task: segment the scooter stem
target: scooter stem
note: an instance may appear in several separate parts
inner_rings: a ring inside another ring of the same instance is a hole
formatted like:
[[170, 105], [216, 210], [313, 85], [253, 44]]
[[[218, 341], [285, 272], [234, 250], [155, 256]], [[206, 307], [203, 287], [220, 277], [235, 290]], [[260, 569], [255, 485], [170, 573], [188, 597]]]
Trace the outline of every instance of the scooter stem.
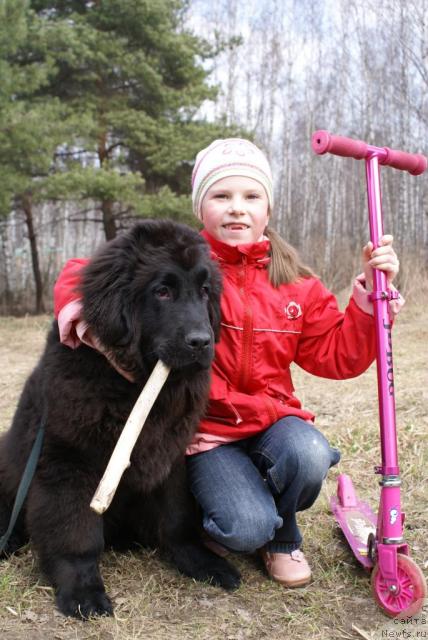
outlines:
[[[381, 486], [382, 486], [377, 528], [377, 536], [379, 560], [383, 576], [394, 589], [397, 584], [397, 576], [396, 553], [390, 551], [389, 545], [404, 545], [403, 532], [403, 516], [401, 511], [400, 474], [398, 463], [395, 406], [393, 359], [391, 330], [392, 326], [389, 302], [393, 296], [387, 285], [387, 279], [385, 273], [377, 269], [373, 269], [373, 291], [371, 295], [373, 306], [376, 341], [376, 354], [381, 455], [382, 466], [375, 471], [382, 475]], [[374, 150], [365, 158], [369, 217], [370, 237], [375, 248], [379, 247], [380, 239], [383, 234], [383, 223], [379, 160], [378, 154]]]
[[[389, 300], [395, 295], [387, 288], [387, 279], [385, 273], [377, 269], [373, 269], [373, 292], [371, 296], [374, 312], [376, 339], [378, 393], [382, 466], [379, 472], [387, 476], [399, 474], [397, 450], [393, 361], [391, 327], [391, 317], [389, 307]], [[373, 153], [365, 160], [368, 201], [370, 234], [371, 240], [375, 248], [379, 247], [380, 239], [383, 234], [382, 206], [379, 169], [379, 160], [377, 154]]]

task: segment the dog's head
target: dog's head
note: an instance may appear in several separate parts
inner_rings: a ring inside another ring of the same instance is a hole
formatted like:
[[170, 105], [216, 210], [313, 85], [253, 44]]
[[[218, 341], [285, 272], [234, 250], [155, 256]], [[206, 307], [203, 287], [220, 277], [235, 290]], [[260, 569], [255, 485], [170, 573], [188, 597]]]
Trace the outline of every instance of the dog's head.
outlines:
[[214, 355], [214, 343], [219, 337], [221, 279], [218, 268], [210, 258], [208, 246], [202, 237], [189, 227], [167, 220], [146, 220], [135, 225], [132, 229], [105, 245], [91, 261], [84, 271], [82, 286], [84, 318], [118, 364], [137, 379], [159, 359], [172, 368], [189, 371], [209, 368]]

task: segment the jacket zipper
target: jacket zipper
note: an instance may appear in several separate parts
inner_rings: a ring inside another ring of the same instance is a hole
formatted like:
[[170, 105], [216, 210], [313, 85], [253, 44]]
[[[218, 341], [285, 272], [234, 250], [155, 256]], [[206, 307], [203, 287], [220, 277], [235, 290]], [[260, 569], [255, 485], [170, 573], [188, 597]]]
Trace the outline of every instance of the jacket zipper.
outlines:
[[253, 338], [253, 312], [248, 299], [247, 282], [247, 258], [244, 254], [243, 259], [243, 267], [240, 273], [240, 290], [244, 305], [243, 331], [242, 338], [242, 343], [241, 364], [238, 379], [239, 388], [245, 391], [251, 374], [251, 365]]

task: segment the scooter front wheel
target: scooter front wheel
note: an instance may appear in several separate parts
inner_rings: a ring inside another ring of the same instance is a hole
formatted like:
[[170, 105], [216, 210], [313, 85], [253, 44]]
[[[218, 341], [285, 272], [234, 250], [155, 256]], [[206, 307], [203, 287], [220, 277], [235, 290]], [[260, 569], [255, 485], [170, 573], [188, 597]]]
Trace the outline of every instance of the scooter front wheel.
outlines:
[[423, 573], [417, 564], [408, 556], [398, 553], [397, 556], [397, 565], [398, 587], [397, 591], [391, 591], [389, 587], [385, 582], [377, 564], [375, 566], [372, 572], [371, 584], [374, 597], [377, 602], [387, 615], [394, 617], [398, 615], [407, 616], [413, 615], [421, 609], [427, 596], [427, 584]]

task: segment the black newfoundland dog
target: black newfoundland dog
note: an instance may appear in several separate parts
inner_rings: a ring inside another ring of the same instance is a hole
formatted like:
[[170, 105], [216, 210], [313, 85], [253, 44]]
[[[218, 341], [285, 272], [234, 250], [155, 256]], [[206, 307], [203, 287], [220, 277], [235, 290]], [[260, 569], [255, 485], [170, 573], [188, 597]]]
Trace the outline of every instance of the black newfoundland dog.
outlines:
[[[104, 246], [84, 270], [82, 288], [84, 317], [110, 357], [134, 382], [119, 374], [104, 355], [84, 344], [74, 351], [60, 343], [57, 322], [53, 324], [43, 356], [26, 383], [10, 430], [0, 440], [0, 537], [7, 528], [17, 488], [43, 416], [46, 422], [45, 437], [35, 476], [5, 555], [12, 553], [31, 538], [42, 569], [55, 588], [58, 608], [65, 614], [86, 618], [95, 614], [110, 614], [113, 606], [105, 591], [98, 564], [104, 545], [126, 548], [136, 543], [161, 548], [184, 575], [227, 588], [239, 586], [239, 573], [225, 560], [212, 553], [199, 541], [199, 515], [186, 485], [184, 453], [204, 411], [210, 382], [209, 368], [214, 354], [214, 342], [219, 329], [220, 276], [203, 239], [191, 228], [168, 221], [145, 221]], [[102, 517], [94, 513], [89, 506], [121, 431], [140, 392], [158, 359], [173, 368], [146, 422], [111, 505]]]

